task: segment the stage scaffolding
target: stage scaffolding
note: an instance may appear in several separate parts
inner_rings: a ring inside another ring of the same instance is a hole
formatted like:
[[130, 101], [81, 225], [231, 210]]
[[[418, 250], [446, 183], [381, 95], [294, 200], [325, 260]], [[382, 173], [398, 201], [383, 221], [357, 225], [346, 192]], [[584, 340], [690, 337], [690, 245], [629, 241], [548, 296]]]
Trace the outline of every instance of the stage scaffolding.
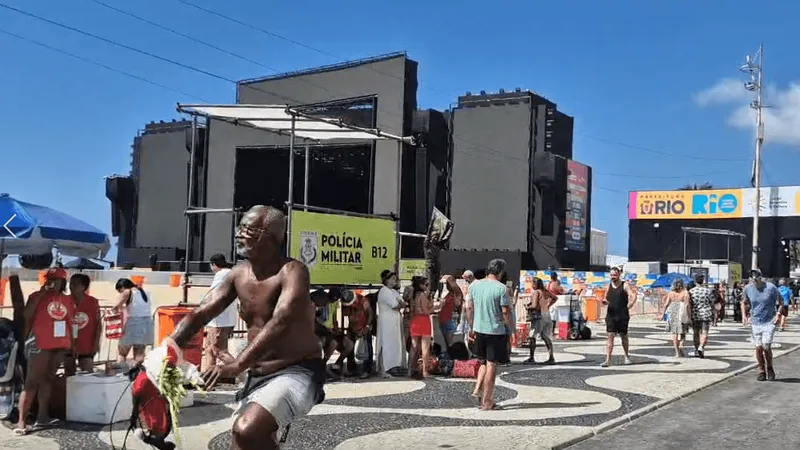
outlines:
[[683, 262], [688, 263], [687, 256], [687, 235], [699, 235], [698, 254], [697, 261], [703, 261], [702, 242], [703, 235], [726, 236], [726, 256], [725, 261], [727, 262], [731, 261], [731, 238], [738, 238], [739, 242], [741, 259], [744, 257], [744, 239], [747, 235], [729, 230], [719, 229], [688, 227], [681, 227], [683, 235]]
[[[413, 144], [413, 138], [394, 135], [375, 128], [367, 128], [350, 125], [339, 119], [316, 116], [303, 111], [303, 106], [290, 107], [285, 105], [223, 105], [177, 104], [177, 111], [192, 116], [192, 131], [190, 155], [190, 167], [186, 214], [186, 250], [184, 276], [183, 303], [188, 300], [190, 250], [192, 245], [191, 228], [192, 215], [217, 213], [232, 214], [235, 221], [236, 208], [203, 208], [194, 206], [194, 186], [197, 140], [198, 117], [222, 121], [239, 126], [243, 126], [289, 137], [289, 186], [287, 204], [287, 254], [291, 251], [292, 210], [297, 207], [309, 210], [371, 218], [387, 218], [387, 215], [353, 213], [308, 205], [309, 155], [310, 147], [320, 145], [324, 142], [344, 140], [351, 142], [360, 141], [391, 140], [397, 142], [397, 153], [398, 157], [397, 172], [398, 182], [397, 197], [398, 213], [400, 204], [402, 169], [402, 153], [404, 144]], [[297, 138], [305, 149], [304, 183], [305, 187], [303, 204], [294, 203], [294, 156]], [[395, 223], [396, 247], [400, 247], [399, 217], [394, 214], [390, 216]], [[395, 270], [399, 269], [399, 252], [398, 250]]]

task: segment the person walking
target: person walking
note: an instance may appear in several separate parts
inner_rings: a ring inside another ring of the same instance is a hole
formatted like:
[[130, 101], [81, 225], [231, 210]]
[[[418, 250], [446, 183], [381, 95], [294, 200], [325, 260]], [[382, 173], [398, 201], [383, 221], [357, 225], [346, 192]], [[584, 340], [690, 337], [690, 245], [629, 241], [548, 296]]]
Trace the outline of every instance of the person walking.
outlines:
[[786, 323], [789, 313], [789, 309], [792, 299], [792, 291], [787, 285], [787, 281], [785, 278], [780, 280], [778, 289], [780, 296], [780, 301], [781, 303], [779, 309], [777, 323], [780, 331], [785, 331]]
[[755, 355], [759, 371], [757, 381], [772, 381], [776, 378], [773, 363], [772, 345], [775, 329], [775, 318], [777, 314], [776, 306], [780, 298], [778, 290], [773, 284], [763, 280], [760, 270], [750, 270], [750, 277], [751, 283], [747, 285], [744, 291], [744, 296], [750, 304], [750, 317], [752, 340], [755, 350]]
[[[202, 370], [207, 370], [218, 363], [219, 355], [227, 352], [229, 339], [231, 338], [236, 324], [239, 318], [238, 303], [238, 299], [229, 305], [221, 314], [211, 320], [206, 326], [201, 365]], [[231, 271], [232, 265], [228, 263], [225, 256], [221, 254], [214, 254], [209, 260], [212, 272], [214, 272], [214, 276], [210, 287], [209, 292], [217, 288]], [[206, 294], [200, 305], [207, 301], [211, 297]]]
[[497, 371], [497, 366], [507, 359], [507, 350], [506, 327], [514, 327], [511, 322], [510, 303], [507, 292], [507, 286], [500, 281], [506, 270], [506, 262], [501, 259], [494, 259], [488, 264], [486, 277], [471, 284], [469, 288], [469, 296], [471, 300], [466, 306], [471, 332], [470, 338], [474, 341], [475, 354], [480, 363], [478, 375], [472, 396], [480, 400], [480, 409], [485, 410], [500, 409], [493, 398]]
[[706, 284], [705, 276], [699, 273], [695, 278], [695, 286], [689, 291], [691, 315], [692, 319], [693, 342], [695, 349], [695, 356], [701, 358], [705, 358], [705, 349], [708, 339], [708, 335], [713, 317], [713, 306], [716, 300], [716, 292]]
[[683, 347], [688, 329], [691, 322], [691, 312], [689, 308], [689, 295], [685, 288], [684, 282], [680, 279], [676, 279], [672, 284], [671, 291], [667, 294], [664, 312], [668, 317], [668, 332], [672, 335], [672, 339], [675, 351], [675, 357], [684, 357]]
[[606, 320], [607, 337], [606, 358], [600, 367], [610, 367], [615, 337], [620, 336], [624, 354], [624, 364], [631, 364], [629, 352], [629, 347], [628, 330], [630, 318], [630, 310], [634, 305], [636, 301], [636, 295], [628, 284], [620, 278], [621, 273], [619, 268], [613, 267], [610, 271], [610, 284], [601, 303], [607, 307]]

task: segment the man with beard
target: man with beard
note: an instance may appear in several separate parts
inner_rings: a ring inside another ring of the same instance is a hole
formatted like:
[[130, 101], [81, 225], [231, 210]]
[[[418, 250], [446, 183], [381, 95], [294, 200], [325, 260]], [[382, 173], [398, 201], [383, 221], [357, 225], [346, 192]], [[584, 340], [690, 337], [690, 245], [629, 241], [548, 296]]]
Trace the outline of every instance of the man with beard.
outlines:
[[241, 402], [232, 427], [232, 449], [279, 449], [276, 439], [277, 431], [308, 412], [324, 399], [325, 366], [320, 357], [321, 349], [315, 333], [315, 308], [309, 297], [309, 271], [301, 262], [281, 255], [281, 248], [286, 232], [286, 216], [278, 209], [267, 206], [254, 206], [243, 216], [236, 234], [237, 253], [248, 260], [236, 266], [214, 290], [209, 293], [206, 302], [184, 318], [165, 344], [179, 351], [213, 318], [219, 315], [238, 297], [240, 302], [240, 317], [245, 321], [248, 331], [248, 345], [235, 359], [226, 351], [218, 355], [223, 364], [211, 367], [203, 376], [207, 389], [212, 389], [220, 378], [232, 378], [247, 370], [247, 381], [237, 397]]
[[620, 269], [615, 267], [610, 270], [610, 277], [611, 281], [608, 287], [602, 303], [607, 306], [606, 320], [607, 330], [607, 339], [606, 358], [601, 367], [609, 367], [611, 363], [611, 357], [613, 352], [614, 342], [616, 335], [620, 336], [624, 353], [624, 364], [630, 364], [628, 330], [630, 318], [630, 314], [629, 310], [633, 307], [636, 301], [636, 295], [625, 281], [620, 279]]

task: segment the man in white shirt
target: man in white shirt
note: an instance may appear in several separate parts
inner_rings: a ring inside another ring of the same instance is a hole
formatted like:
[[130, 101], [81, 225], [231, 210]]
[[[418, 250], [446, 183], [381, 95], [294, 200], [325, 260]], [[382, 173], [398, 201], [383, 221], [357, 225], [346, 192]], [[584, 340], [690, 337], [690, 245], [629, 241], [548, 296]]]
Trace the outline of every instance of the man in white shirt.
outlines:
[[[204, 342], [203, 355], [201, 366], [204, 371], [217, 364], [219, 353], [228, 351], [228, 343], [238, 319], [238, 301], [234, 301], [219, 315], [210, 321], [206, 328], [206, 334]], [[213, 291], [217, 286], [221, 284], [230, 271], [231, 264], [227, 262], [225, 256], [221, 254], [214, 254], [209, 260], [211, 268], [215, 275], [212, 281], [209, 292]], [[208, 295], [207, 293], [201, 304], [205, 302]]]

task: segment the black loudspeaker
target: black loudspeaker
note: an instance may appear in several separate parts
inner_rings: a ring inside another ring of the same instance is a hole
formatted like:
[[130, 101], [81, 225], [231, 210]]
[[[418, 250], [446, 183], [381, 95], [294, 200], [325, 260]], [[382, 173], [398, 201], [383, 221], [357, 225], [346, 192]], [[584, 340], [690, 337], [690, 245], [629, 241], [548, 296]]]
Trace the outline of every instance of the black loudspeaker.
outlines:
[[[196, 144], [195, 153], [195, 159], [198, 166], [203, 165], [206, 134], [206, 129], [197, 127], [195, 146]], [[191, 153], [192, 143], [192, 128], [188, 127], [185, 131], [185, 147], [187, 151]]]
[[557, 177], [556, 170], [556, 156], [548, 152], [535, 152], [533, 160], [533, 183], [538, 186], [550, 186], [554, 184]]

